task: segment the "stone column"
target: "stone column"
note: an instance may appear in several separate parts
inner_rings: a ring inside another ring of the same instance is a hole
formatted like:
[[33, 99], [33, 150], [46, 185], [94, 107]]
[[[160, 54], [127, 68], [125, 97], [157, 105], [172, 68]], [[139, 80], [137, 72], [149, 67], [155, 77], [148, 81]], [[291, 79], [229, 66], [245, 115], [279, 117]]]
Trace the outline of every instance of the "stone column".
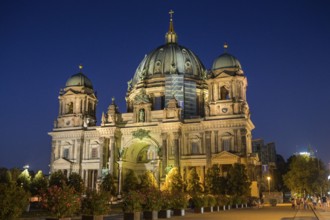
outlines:
[[102, 176], [102, 171], [104, 167], [105, 169], [104, 164], [104, 160], [103, 155], [107, 152], [104, 152], [104, 150], [105, 138], [103, 137], [102, 136], [99, 140], [100, 144], [99, 145], [99, 159], [100, 157], [99, 168], [97, 173], [97, 175], [98, 173], [97, 178], [101, 178]]
[[247, 149], [247, 133], [246, 129], [242, 129], [240, 130], [241, 136], [241, 152], [245, 155], [247, 155], [248, 154]]
[[173, 133], [174, 141], [173, 139], [174, 155], [174, 165], [177, 167], [181, 166], [180, 165], [179, 161], [180, 159], [180, 141], [179, 143], [180, 134], [179, 132], [175, 132]]
[[218, 83], [214, 83], [214, 86], [213, 91], [214, 95], [212, 96], [214, 96], [214, 100], [216, 101], [219, 100], [219, 88]]
[[206, 163], [207, 167], [210, 167], [211, 165], [211, 131], [205, 131], [205, 147]]
[[235, 129], [233, 130], [234, 136], [234, 150], [235, 152], [239, 152], [238, 141], [238, 132], [237, 131], [239, 130]]
[[117, 161], [117, 162], [119, 166], [118, 169], [119, 169], [118, 180], [118, 196], [117, 196], [119, 199], [123, 196], [121, 196], [122, 180], [122, 168], [123, 160], [122, 162], [121, 157], [119, 161]]
[[161, 134], [162, 142], [162, 169], [163, 167], [162, 174], [160, 175], [165, 176], [165, 170], [167, 166], [168, 162], [168, 152], [167, 139], [167, 135], [168, 137], [167, 133], [163, 133]]
[[211, 145], [210, 147], [211, 151], [210, 149], [211, 154], [215, 152], [215, 146], [216, 148], [215, 143], [215, 131], [211, 131]]
[[204, 133], [202, 132], [200, 132], [200, 134], [201, 142], [200, 140], [201, 145], [199, 150], [200, 154], [204, 154], [205, 152], [205, 146], [204, 139], [205, 141], [204, 137]]
[[115, 137], [110, 137], [109, 150], [109, 159], [108, 164], [109, 162], [109, 171], [113, 176], [114, 167], [114, 163], [115, 157], [114, 152], [115, 154]]
[[215, 153], [219, 153], [220, 149], [219, 148], [219, 144], [218, 131], [214, 131], [214, 151]]
[[214, 101], [214, 83], [211, 83], [210, 89], [209, 90], [209, 94], [211, 97], [210, 96], [210, 101]]

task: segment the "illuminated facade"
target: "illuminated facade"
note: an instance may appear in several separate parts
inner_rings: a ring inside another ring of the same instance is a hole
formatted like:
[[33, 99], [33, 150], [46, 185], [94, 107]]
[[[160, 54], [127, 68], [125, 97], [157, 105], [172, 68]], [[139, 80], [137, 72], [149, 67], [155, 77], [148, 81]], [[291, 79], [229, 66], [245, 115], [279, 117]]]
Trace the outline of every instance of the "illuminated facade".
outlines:
[[96, 125], [96, 117], [95, 110], [98, 101], [92, 83], [81, 71], [69, 78], [64, 89], [60, 90], [59, 101], [59, 114], [54, 124], [53, 131], [48, 134], [52, 137], [51, 171], [61, 170], [67, 173], [76, 172], [80, 174], [88, 187], [94, 188], [103, 175], [109, 172], [122, 182], [127, 170], [132, 169], [139, 175], [148, 170], [153, 172], [157, 180], [161, 182], [171, 167], [179, 167], [182, 175], [185, 179], [188, 168], [195, 167], [203, 181], [207, 168], [215, 164], [220, 164], [224, 175], [232, 164], [241, 163], [251, 167], [257, 165], [259, 160], [257, 155], [252, 153], [251, 138], [251, 132], [254, 128], [250, 115], [249, 107], [246, 99], [247, 79], [238, 60], [233, 56], [226, 52], [215, 59], [211, 69], [207, 70], [199, 59], [190, 49], [178, 44], [171, 13], [169, 29], [165, 37], [165, 44], [158, 47], [147, 55], [140, 63], [128, 85], [126, 96], [127, 113], [119, 112], [114, 99], [102, 116], [100, 125]]

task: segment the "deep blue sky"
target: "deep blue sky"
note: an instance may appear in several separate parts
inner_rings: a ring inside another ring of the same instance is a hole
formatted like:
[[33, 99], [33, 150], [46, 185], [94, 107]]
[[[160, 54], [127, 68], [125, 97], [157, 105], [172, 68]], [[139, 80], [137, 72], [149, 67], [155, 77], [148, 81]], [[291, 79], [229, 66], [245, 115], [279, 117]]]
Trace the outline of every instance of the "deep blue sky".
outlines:
[[106, 110], [111, 101], [111, 96], [115, 97], [121, 112], [125, 112], [125, 97], [127, 84], [144, 55], [164, 43], [164, 36], [168, 28], [169, 19], [168, 10], [174, 9], [174, 27], [179, 37], [179, 44], [187, 47], [196, 53], [209, 70], [214, 59], [223, 52], [223, 42], [229, 42], [229, 52], [238, 58], [248, 79], [248, 101], [255, 127], [252, 138], [264, 138], [266, 142], [275, 142], [279, 153], [286, 158], [298, 150], [310, 145], [318, 150], [318, 156], [326, 163], [330, 163], [330, 92], [329, 88], [330, 76], [330, 1], [315, 0], [239, 1], [205, 0], [201, 1], [181, 0], [98, 1], [50, 0], [46, 1], [24, 0], [0, 0], [0, 72], [1, 76], [0, 97], [0, 167], [21, 167], [28, 162], [33, 170], [42, 169], [47, 172], [50, 156], [51, 141], [47, 133], [52, 130], [53, 122], [58, 113], [58, 94], [68, 78], [78, 72], [78, 65], [82, 63], [84, 67], [83, 72], [91, 79], [98, 94], [99, 101], [97, 115], [99, 124], [101, 112]]

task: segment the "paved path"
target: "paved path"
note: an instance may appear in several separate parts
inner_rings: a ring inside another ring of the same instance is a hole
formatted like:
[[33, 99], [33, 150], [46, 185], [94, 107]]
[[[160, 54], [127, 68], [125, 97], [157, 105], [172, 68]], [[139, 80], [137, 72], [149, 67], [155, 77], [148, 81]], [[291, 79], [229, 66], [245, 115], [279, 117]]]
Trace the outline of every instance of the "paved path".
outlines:
[[223, 220], [318, 220], [314, 213], [310, 210], [294, 210], [289, 206], [278, 206], [276, 207], [265, 207], [258, 209], [254, 208], [234, 209], [226, 211], [217, 212], [200, 214], [188, 213], [183, 217], [174, 217], [170, 220], [198, 219]]
[[327, 208], [323, 209], [325, 208], [318, 208], [315, 210], [313, 210], [318, 218], [320, 220], [330, 220], [330, 209], [328, 206]]
[[[279, 205], [275, 207], [271, 207], [267, 206], [260, 208], [245, 208], [233, 209], [224, 211], [209, 213], [197, 214], [192, 212], [192, 210], [186, 210], [186, 216], [173, 216], [168, 220], [200, 220], [204, 219], [213, 220], [330, 220], [330, 210], [323, 210], [319, 209], [315, 210], [310, 209], [306, 210], [295, 210], [290, 207], [290, 205]], [[123, 220], [123, 214], [121, 213], [119, 214], [113, 214], [106, 220]], [[40, 220], [45, 218], [35, 218], [34, 220]], [[76, 220], [82, 219], [78, 217], [72, 219]]]
[[[311, 209], [305, 210], [294, 210], [288, 205], [281, 205], [274, 207], [268, 207], [266, 206], [262, 208], [245, 208], [233, 209], [224, 211], [209, 213], [198, 214], [194, 213], [190, 210], [186, 210], [185, 216], [173, 216], [168, 220], [200, 220], [204, 219], [213, 220], [220, 220], [218, 219], [225, 220], [318, 220], [316, 215]], [[111, 220], [115, 219], [116, 220], [120, 220], [124, 219], [122, 215], [117, 215], [116, 217], [112, 216]], [[319, 220], [330, 220], [329, 218], [320, 219]]]

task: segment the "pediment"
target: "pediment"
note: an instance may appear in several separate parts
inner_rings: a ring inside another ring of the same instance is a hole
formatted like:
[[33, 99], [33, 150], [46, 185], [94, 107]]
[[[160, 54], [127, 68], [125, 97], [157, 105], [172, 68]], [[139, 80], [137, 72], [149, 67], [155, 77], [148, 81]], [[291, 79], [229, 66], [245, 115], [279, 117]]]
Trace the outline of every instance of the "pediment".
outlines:
[[66, 96], [69, 95], [75, 95], [78, 93], [74, 91], [70, 89], [71, 90], [67, 90], [64, 95]]
[[231, 77], [232, 75], [226, 72], [221, 72], [218, 76], [217, 74], [217, 78], [220, 78]]
[[53, 162], [53, 166], [57, 169], [66, 169], [70, 167], [72, 162], [68, 160], [63, 158], [60, 158], [58, 159]]
[[215, 164], [230, 164], [239, 163], [240, 161], [240, 156], [238, 156], [232, 153], [225, 151], [223, 151], [217, 154], [212, 156], [212, 163]]
[[88, 95], [94, 99], [98, 99], [97, 98], [93, 92], [92, 94]]

